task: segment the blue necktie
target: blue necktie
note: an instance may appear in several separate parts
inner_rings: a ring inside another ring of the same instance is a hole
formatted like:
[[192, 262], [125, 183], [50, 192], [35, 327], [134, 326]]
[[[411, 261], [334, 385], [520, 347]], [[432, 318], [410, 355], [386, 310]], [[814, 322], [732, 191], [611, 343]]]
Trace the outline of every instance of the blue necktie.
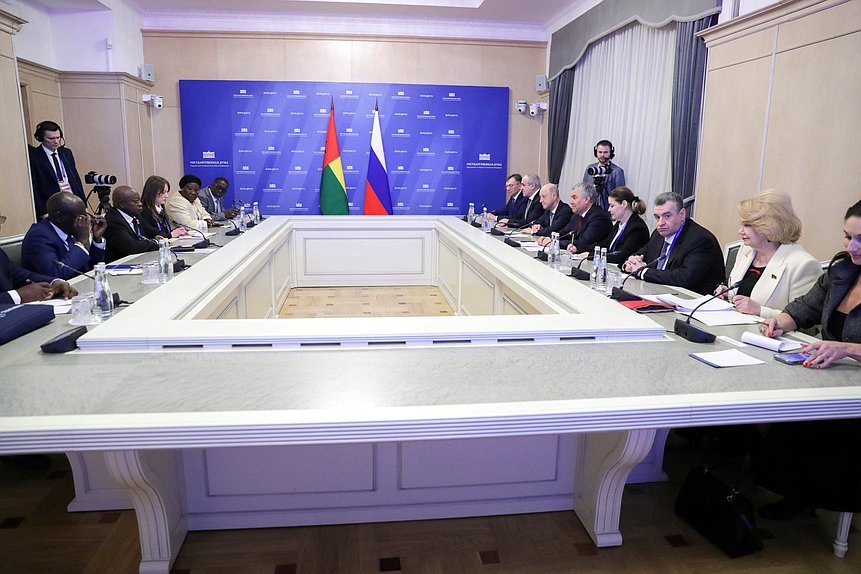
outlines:
[[[664, 241], [660, 255], [662, 258], [668, 255], [670, 246], [670, 242]], [[660, 260], [659, 269], [664, 270], [667, 262], [666, 258]]]

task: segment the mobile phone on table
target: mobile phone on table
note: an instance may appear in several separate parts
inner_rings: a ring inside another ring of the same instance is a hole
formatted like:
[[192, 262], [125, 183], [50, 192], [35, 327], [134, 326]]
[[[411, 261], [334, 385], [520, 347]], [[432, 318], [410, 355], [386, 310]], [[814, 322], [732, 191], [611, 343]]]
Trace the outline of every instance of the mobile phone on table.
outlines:
[[797, 352], [789, 352], [785, 353], [777, 353], [773, 355], [774, 359], [778, 361], [786, 364], [791, 365], [801, 364], [806, 361], [809, 356], [808, 354]]

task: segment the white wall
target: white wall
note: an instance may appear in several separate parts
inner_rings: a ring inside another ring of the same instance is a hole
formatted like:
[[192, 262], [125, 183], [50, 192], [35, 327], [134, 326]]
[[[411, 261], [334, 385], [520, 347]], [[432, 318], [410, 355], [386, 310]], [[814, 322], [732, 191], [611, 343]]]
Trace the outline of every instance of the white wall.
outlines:
[[775, 4], [780, 0], [724, 0], [718, 23], [723, 23], [731, 19], [732, 10], [734, 2], [738, 2], [739, 8], [739, 16], [743, 16], [750, 13], [770, 5]]
[[[91, 9], [47, 8], [40, 4], [21, 0], [0, 0], [0, 8], [28, 21], [14, 37], [16, 57], [24, 59], [62, 71], [115, 71], [138, 75], [138, 69], [143, 60], [143, 45], [141, 33], [142, 15], [122, 0], [93, 0]], [[114, 47], [109, 50], [106, 44], [109, 38]]]

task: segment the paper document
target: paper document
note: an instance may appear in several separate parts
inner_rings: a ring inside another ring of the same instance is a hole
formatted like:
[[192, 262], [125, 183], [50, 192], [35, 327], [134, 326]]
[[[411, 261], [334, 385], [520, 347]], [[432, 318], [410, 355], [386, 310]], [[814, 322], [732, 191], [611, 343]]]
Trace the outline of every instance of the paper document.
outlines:
[[142, 268], [139, 267], [135, 268], [121, 268], [109, 269], [107, 270], [108, 274], [112, 276], [129, 275], [139, 275], [143, 273]]
[[[733, 325], [754, 324], [758, 323], [760, 320], [758, 316], [744, 314], [734, 310], [714, 311], [707, 311], [703, 313], [701, 309], [693, 314], [693, 319], [701, 322], [709, 326]], [[689, 317], [691, 313], [680, 313]]]
[[675, 309], [682, 313], [688, 313], [697, 307], [698, 305], [702, 304], [704, 305], [697, 310], [697, 314], [704, 311], [724, 311], [733, 309], [733, 305], [729, 302], [716, 297], [710, 301], [708, 300], [713, 296], [702, 296], [696, 299], [683, 299], [677, 296], [669, 294], [663, 294], [655, 296], [661, 301], [677, 308]]
[[749, 344], [777, 352], [783, 352], [797, 350], [803, 346], [800, 342], [782, 337], [776, 338], [771, 338], [752, 332], [744, 332], [741, 337], [742, 341]]
[[698, 353], [692, 353], [690, 356], [711, 366], [718, 368], [763, 364], [764, 362], [748, 355], [736, 349], [728, 349], [730, 350]]

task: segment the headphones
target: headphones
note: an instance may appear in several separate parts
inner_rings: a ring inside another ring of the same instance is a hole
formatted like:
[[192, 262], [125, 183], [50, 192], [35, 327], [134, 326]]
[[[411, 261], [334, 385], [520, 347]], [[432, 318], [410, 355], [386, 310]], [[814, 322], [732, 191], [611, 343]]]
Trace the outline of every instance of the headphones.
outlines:
[[593, 148], [593, 156], [597, 158], [597, 147], [602, 146], [606, 146], [610, 147], [610, 154], [609, 159], [612, 160], [615, 156], [615, 149], [612, 143], [608, 140], [601, 140], [597, 142]]
[[34, 136], [38, 142], [43, 142], [44, 138], [45, 131], [60, 131], [60, 137], [63, 138], [63, 133], [61, 128], [56, 122], [50, 121], [43, 121], [36, 125]]

